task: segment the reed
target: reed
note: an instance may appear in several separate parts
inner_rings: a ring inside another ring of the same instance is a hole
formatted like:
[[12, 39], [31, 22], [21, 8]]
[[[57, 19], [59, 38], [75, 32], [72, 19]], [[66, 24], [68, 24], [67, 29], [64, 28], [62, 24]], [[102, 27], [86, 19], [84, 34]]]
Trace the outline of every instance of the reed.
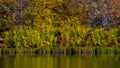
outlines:
[[119, 29], [115, 28], [114, 28], [109, 31], [105, 30], [106, 29], [100, 28], [92, 29], [91, 27], [87, 27], [83, 25], [75, 25], [74, 27], [72, 26], [68, 23], [68, 25], [61, 25], [63, 26], [56, 28], [58, 27], [54, 26], [51, 24], [48, 25], [42, 24], [42, 26], [37, 26], [39, 27], [35, 26], [33, 29], [33, 27], [25, 26], [23, 31], [19, 30], [20, 27], [21, 29], [21, 26], [17, 27], [19, 26], [14, 27], [9, 31], [5, 32], [5, 38], [4, 43], [5, 43], [7, 47], [33, 47], [50, 46], [66, 46], [64, 47], [69, 46], [100, 46], [105, 47], [103, 46], [107, 47], [105, 46], [111, 47], [113, 46], [118, 47], [120, 42], [119, 41]]

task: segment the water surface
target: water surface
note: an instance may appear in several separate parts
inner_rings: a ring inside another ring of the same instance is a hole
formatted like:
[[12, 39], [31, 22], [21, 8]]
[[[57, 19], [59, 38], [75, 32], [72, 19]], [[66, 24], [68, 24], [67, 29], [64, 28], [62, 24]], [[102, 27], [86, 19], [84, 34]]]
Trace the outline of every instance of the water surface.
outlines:
[[120, 55], [113, 55], [115, 54], [108, 55], [104, 54], [98, 55], [91, 55], [93, 54], [85, 55], [66, 55], [68, 56], [64, 55], [37, 55], [33, 54], [35, 55], [25, 54], [18, 54], [16, 55], [13, 54], [9, 55], [0, 55], [0, 68], [120, 68]]

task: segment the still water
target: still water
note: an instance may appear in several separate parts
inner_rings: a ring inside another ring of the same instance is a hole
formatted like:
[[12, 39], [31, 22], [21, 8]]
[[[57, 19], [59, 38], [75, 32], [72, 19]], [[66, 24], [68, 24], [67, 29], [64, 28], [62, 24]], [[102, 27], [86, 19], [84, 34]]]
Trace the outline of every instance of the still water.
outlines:
[[85, 55], [66, 55], [68, 56], [64, 55], [38, 55], [22, 54], [14, 55], [10, 54], [12, 55], [0, 55], [0, 68], [120, 68], [120, 55], [113, 55], [115, 54], [108, 55], [104, 54], [98, 55], [91, 55], [93, 54]]

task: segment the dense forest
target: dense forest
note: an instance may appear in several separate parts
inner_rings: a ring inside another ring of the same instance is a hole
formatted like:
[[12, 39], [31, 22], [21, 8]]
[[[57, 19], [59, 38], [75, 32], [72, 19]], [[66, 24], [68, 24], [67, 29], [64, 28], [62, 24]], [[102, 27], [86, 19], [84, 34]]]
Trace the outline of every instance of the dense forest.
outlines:
[[120, 0], [0, 0], [0, 36], [4, 41], [4, 46], [7, 47], [31, 47], [50, 46], [80, 46], [84, 47], [86, 46], [90, 46], [115, 47], [113, 46], [118, 47], [120, 46]]

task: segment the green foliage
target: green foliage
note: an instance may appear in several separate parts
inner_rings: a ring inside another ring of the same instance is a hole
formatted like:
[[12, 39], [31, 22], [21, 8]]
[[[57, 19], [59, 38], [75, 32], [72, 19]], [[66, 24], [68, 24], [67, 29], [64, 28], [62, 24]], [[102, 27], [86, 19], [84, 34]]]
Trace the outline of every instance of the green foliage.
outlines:
[[6, 32], [5, 33], [5, 42], [6, 46], [11, 47], [9, 46], [14, 47], [35, 47], [48, 46], [52, 47], [50, 46], [100, 46], [104, 47], [108, 46], [109, 47], [113, 46], [118, 47], [119, 44], [118, 39], [119, 36], [118, 35], [119, 29], [115, 28], [114, 28], [109, 31], [105, 30], [106, 29], [100, 28], [92, 29], [91, 27], [87, 27], [78, 23], [75, 23], [79, 25], [71, 25], [68, 20], [68, 22], [63, 23], [64, 25], [60, 24], [63, 25], [58, 27], [55, 26], [51, 23], [41, 23], [41, 26], [40, 26], [36, 24], [34, 24], [34, 27], [28, 26], [24, 26], [24, 29], [19, 29], [23, 27], [21, 26], [16, 26], [14, 27], [10, 30]]
[[[7, 2], [6, 0], [2, 2], [2, 6], [0, 5], [3, 9], [2, 11], [5, 11], [5, 13], [0, 12], [0, 17], [3, 17], [1, 18], [0, 19], [0, 30], [3, 30], [2, 34], [4, 33], [4, 43], [5, 43], [7, 47], [41, 47], [48, 46], [67, 46], [65, 47], [72, 46], [111, 46], [109, 47], [114, 46], [118, 47], [120, 42], [119, 41], [120, 33], [120, 29], [118, 28], [112, 28], [109, 31], [103, 28], [91, 28], [89, 24], [85, 25], [85, 24], [83, 25], [82, 23], [86, 23], [87, 20], [88, 22], [88, 17], [86, 17], [86, 12], [88, 8], [83, 7], [81, 3], [78, 3], [74, 4], [70, 3], [66, 0], [29, 0], [31, 1], [25, 0], [26, 2], [23, 3], [23, 11], [22, 9], [23, 14], [22, 19], [23, 17], [24, 25], [20, 25], [19, 12], [20, 11], [16, 9], [19, 8], [19, 3], [15, 2], [14, 0], [10, 0], [10, 2]], [[4, 30], [5, 26], [13, 24], [16, 24], [16, 23], [18, 24], [13, 26], [8, 30]], [[10, 8], [7, 4], [11, 4], [12, 3], [13, 3]], [[10, 14], [10, 15], [8, 14], [9, 12]], [[88, 6], [87, 4], [86, 7]], [[4, 4], [5, 2], [6, 4]]]

